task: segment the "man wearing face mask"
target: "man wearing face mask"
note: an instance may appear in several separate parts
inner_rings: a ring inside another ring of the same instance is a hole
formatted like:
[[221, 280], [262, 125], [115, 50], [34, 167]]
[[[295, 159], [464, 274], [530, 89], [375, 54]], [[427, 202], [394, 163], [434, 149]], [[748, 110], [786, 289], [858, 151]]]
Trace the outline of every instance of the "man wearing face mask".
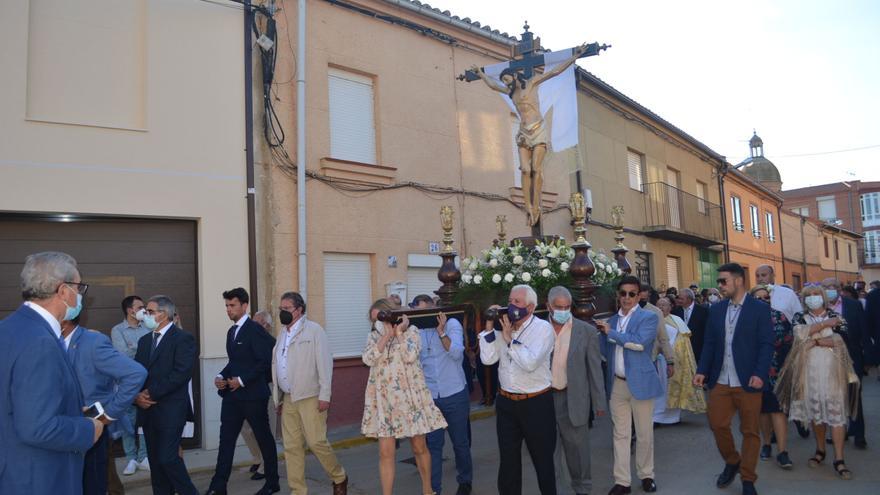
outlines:
[[179, 452], [181, 437], [187, 421], [193, 418], [188, 385], [191, 379], [197, 355], [197, 348], [194, 337], [175, 326], [172, 320], [176, 312], [176, 306], [168, 296], [156, 295], [148, 300], [144, 313], [144, 324], [151, 332], [139, 340], [135, 360], [147, 369], [148, 374], [142, 390], [135, 398], [135, 403], [139, 408], [136, 426], [142, 426], [146, 441], [153, 493], [162, 494], [197, 495], [197, 491], [190, 478], [185, 463]]
[[272, 357], [272, 377], [273, 395], [278, 412], [282, 416], [283, 438], [288, 484], [293, 494], [307, 493], [305, 478], [305, 452], [307, 448], [314, 454], [333, 483], [333, 495], [343, 495], [347, 493], [348, 476], [337, 459], [327, 438], [326, 425], [328, 411], [330, 407], [333, 361], [325, 331], [320, 325], [306, 318], [306, 305], [301, 295], [295, 292], [286, 292], [281, 296], [279, 318], [282, 325]]
[[550, 356], [556, 341], [552, 324], [533, 315], [538, 300], [534, 289], [527, 285], [517, 285], [511, 289], [506, 314], [501, 317], [502, 331], [494, 331], [494, 322], [488, 320], [486, 329], [479, 334], [480, 358], [485, 365], [499, 364], [499, 395], [496, 401], [496, 427], [499, 446], [499, 458], [498, 490], [500, 495], [520, 495], [522, 491], [521, 450], [524, 439], [536, 471], [539, 489], [542, 495], [556, 495], [556, 483], [553, 456], [556, 444], [556, 427], [551, 382]]
[[235, 444], [245, 420], [250, 425], [259, 446], [265, 466], [265, 484], [256, 494], [265, 495], [279, 491], [276, 445], [270, 429], [267, 409], [270, 393], [268, 382], [272, 351], [276, 341], [264, 328], [249, 317], [249, 295], [244, 288], [239, 287], [223, 292], [223, 297], [227, 316], [233, 323], [226, 335], [226, 346], [229, 362], [215, 378], [215, 387], [222, 398], [220, 436], [216, 468], [207, 495], [225, 495], [234, 457]]
[[772, 309], [782, 312], [789, 321], [793, 321], [794, 315], [803, 311], [799, 296], [793, 290], [783, 285], [775, 285], [775, 272], [773, 267], [765, 264], [758, 267], [755, 272], [756, 282], [757, 285], [773, 285], [770, 304]]
[[[842, 297], [840, 293], [840, 281], [834, 278], [827, 278], [822, 281], [822, 286], [825, 293], [829, 309], [842, 316], [846, 322], [847, 333], [842, 336], [846, 344], [848, 352], [853, 362], [854, 370], [861, 380], [865, 376], [866, 362], [866, 352], [871, 346], [871, 341], [867, 331], [864, 311], [858, 301]], [[847, 437], [855, 437], [855, 446], [860, 449], [867, 449], [865, 434], [865, 423], [862, 408], [861, 387], [859, 387], [859, 401], [857, 418], [851, 420], [847, 432]]]
[[[589, 413], [592, 406], [596, 417], [604, 417], [606, 404], [599, 339], [596, 327], [573, 317], [571, 313], [572, 296], [566, 287], [558, 286], [551, 289], [548, 294], [548, 304], [550, 311], [550, 318], [556, 337], [554, 348], [551, 358], [551, 370], [554, 406], [558, 431], [557, 444], [554, 461], [557, 479], [562, 484], [569, 484], [577, 495], [590, 493], [592, 489], [589, 432]], [[564, 453], [566, 462], [561, 461]]]
[[83, 416], [82, 391], [67, 357], [61, 337], [61, 321], [76, 318], [82, 306], [82, 296], [88, 288], [82, 281], [74, 259], [65, 253], [44, 252], [28, 256], [21, 273], [21, 294], [25, 302], [12, 314], [0, 322], [0, 398], [0, 489], [0, 493], [47, 495], [60, 493], [78, 495], [82, 493], [84, 453], [102, 436], [104, 425], [99, 420]]

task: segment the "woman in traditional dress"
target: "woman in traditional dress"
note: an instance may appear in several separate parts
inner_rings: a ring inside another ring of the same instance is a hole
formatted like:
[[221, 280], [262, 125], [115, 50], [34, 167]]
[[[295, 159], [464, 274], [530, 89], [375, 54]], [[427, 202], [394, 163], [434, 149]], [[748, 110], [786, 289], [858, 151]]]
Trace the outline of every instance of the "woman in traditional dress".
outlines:
[[846, 322], [832, 310], [827, 309], [827, 301], [822, 287], [817, 284], [805, 287], [802, 291], [804, 304], [808, 311], [794, 315], [794, 340], [792, 348], [777, 381], [776, 393], [783, 411], [787, 411], [790, 419], [811, 423], [816, 443], [815, 455], [809, 459], [809, 467], [818, 467], [826, 457], [826, 428], [831, 427], [834, 456], [833, 468], [841, 479], [850, 479], [852, 474], [844, 462], [844, 445], [845, 431], [851, 411], [857, 410], [851, 402], [859, 396], [851, 389], [858, 386], [859, 381], [853, 370], [853, 365], [842, 336], [847, 332]]
[[362, 357], [363, 361], [370, 369], [365, 395], [365, 403], [361, 431], [367, 437], [378, 438], [380, 479], [384, 495], [392, 495], [395, 472], [395, 439], [409, 438], [422, 483], [422, 494], [432, 494], [430, 453], [427, 449], [425, 435], [430, 432], [448, 426], [442, 414], [436, 406], [427, 387], [419, 359], [421, 339], [418, 329], [410, 324], [405, 315], [398, 324], [378, 321], [378, 313], [382, 310], [391, 310], [392, 306], [387, 300], [378, 300], [372, 306], [369, 314], [372, 326]]
[[[769, 374], [768, 387], [763, 391], [760, 422], [760, 426], [763, 443], [760, 453], [761, 460], [769, 460], [772, 456], [771, 436], [775, 433], [778, 452], [776, 459], [777, 464], [784, 469], [791, 469], [793, 465], [787, 451], [787, 419], [780, 406], [774, 391], [778, 374], [791, 348], [794, 337], [791, 324], [782, 312], [775, 310], [771, 308], [771, 322], [774, 332], [774, 353], [771, 359]], [[750, 291], [752, 296], [770, 305], [772, 286], [764, 285], [756, 285]]]
[[[658, 302], [658, 308], [663, 312], [666, 331], [675, 355], [675, 371], [666, 384], [667, 394], [658, 398], [655, 402], [654, 422], [662, 424], [674, 424], [679, 423], [682, 409], [697, 413], [706, 413], [706, 403], [702, 391], [692, 386], [692, 382], [696, 369], [696, 363], [690, 340], [691, 336], [691, 331], [680, 317], [671, 314], [672, 304], [667, 298], [661, 298]], [[665, 372], [659, 374], [665, 377]], [[666, 370], [664, 365], [661, 369]]]

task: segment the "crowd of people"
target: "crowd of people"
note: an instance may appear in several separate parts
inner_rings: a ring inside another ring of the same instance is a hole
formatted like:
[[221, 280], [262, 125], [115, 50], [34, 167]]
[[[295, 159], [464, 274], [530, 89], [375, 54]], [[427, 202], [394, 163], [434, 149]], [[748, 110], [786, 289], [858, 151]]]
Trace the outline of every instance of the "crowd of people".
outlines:
[[[627, 274], [616, 285], [616, 313], [588, 322], [572, 316], [573, 295], [563, 286], [551, 288], [546, 299], [546, 317], [538, 317], [539, 295], [528, 284], [512, 287], [506, 308], [494, 307], [501, 317], [482, 321], [482, 329], [465, 328], [460, 319], [445, 315], [430, 295], [418, 295], [405, 308], [399, 298], [380, 298], [371, 306], [363, 362], [369, 369], [361, 427], [362, 434], [378, 440], [378, 470], [383, 495], [393, 494], [396, 452], [401, 440], [409, 439], [424, 494], [442, 493], [443, 449], [448, 435], [454, 457], [458, 495], [472, 493], [474, 469], [471, 453], [470, 401], [475, 373], [480, 379], [484, 404], [495, 404], [498, 453], [497, 490], [502, 495], [522, 494], [522, 443], [527, 446], [541, 495], [592, 493], [590, 433], [594, 418], [609, 415], [613, 424], [613, 495], [632, 493], [632, 458], [640, 487], [647, 493], [658, 491], [654, 462], [654, 428], [681, 423], [684, 412], [706, 415], [724, 466], [715, 483], [721, 489], [741, 478], [743, 495], [755, 494], [759, 458], [789, 470], [799, 461], [818, 469], [833, 448], [831, 468], [842, 480], [853, 477], [844, 457], [847, 438], [859, 449], [867, 448], [860, 384], [868, 368], [880, 362], [880, 282], [843, 287], [833, 278], [807, 284], [799, 293], [776, 281], [772, 266], [759, 266], [751, 288], [741, 265], [732, 262], [718, 268], [717, 288], [667, 288], [662, 294]], [[21, 274], [23, 306], [0, 322], [0, 396], [14, 399], [0, 402], [0, 493], [123, 494], [110, 446], [121, 437], [126, 459], [123, 475], [148, 470], [154, 494], [197, 494], [182, 455], [181, 438], [193, 433], [192, 376], [198, 353], [194, 337], [182, 329], [174, 302], [166, 296], [127, 296], [121, 302], [123, 320], [106, 335], [79, 325], [88, 284], [83, 282], [74, 259], [65, 253], [49, 252], [28, 256]], [[280, 492], [276, 438], [281, 435], [290, 492], [306, 494], [305, 455], [309, 450], [319, 462], [337, 495], [348, 493], [348, 475], [327, 439], [327, 415], [331, 406], [332, 356], [325, 330], [306, 316], [306, 301], [296, 291], [282, 294], [277, 315], [251, 309], [247, 290], [237, 287], [221, 294], [231, 326], [226, 333], [227, 364], [213, 378], [221, 402], [219, 450], [207, 495], [226, 494], [237, 440], [242, 435], [252, 455], [251, 477], [264, 482], [257, 495]], [[812, 431], [817, 447], [810, 459], [793, 461], [787, 450], [789, 421], [805, 439]], [[412, 308], [435, 317], [437, 323], [420, 329], [406, 317], [386, 318], [390, 311]], [[738, 415], [743, 444], [737, 449], [731, 429], [733, 415]], [[273, 315], [281, 325], [275, 333]]]

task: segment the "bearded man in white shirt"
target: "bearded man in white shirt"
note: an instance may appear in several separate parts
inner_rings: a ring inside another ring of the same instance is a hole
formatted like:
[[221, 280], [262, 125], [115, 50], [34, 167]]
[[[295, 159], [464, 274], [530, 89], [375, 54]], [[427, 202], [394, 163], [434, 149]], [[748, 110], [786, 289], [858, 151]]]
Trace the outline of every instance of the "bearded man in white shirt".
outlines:
[[550, 357], [555, 343], [555, 333], [551, 323], [533, 316], [538, 299], [535, 291], [529, 285], [518, 285], [511, 289], [506, 314], [501, 317], [502, 331], [494, 330], [494, 322], [488, 321], [486, 329], [479, 335], [480, 357], [485, 366], [499, 363], [500, 390], [496, 403], [496, 424], [500, 462], [498, 478], [499, 495], [520, 495], [522, 491], [521, 448], [524, 439], [530, 453], [537, 476], [541, 495], [556, 495], [556, 483], [553, 457], [556, 444], [556, 425], [551, 383]]

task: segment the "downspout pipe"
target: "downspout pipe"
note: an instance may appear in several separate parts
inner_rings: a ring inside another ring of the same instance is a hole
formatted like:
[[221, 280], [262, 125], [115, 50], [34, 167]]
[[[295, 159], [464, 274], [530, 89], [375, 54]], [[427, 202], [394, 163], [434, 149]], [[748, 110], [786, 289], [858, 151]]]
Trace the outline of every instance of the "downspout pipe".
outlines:
[[722, 159], [719, 163], [718, 178], [717, 178], [720, 195], [721, 218], [722, 222], [722, 232], [724, 244], [724, 258], [726, 264], [730, 262], [728, 233], [727, 228], [728, 227], [726, 217], [726, 200], [724, 188], [724, 179], [728, 171], [728, 165], [726, 161]]
[[298, 256], [298, 288], [303, 300], [308, 301], [307, 296], [308, 288], [307, 281], [307, 248], [306, 183], [306, 167], [307, 163], [306, 152], [306, 62], [306, 0], [298, 0], [297, 31], [296, 102], [297, 136], [296, 162], [297, 166], [297, 234]]
[[254, 13], [250, 0], [244, 0], [243, 32], [244, 52], [245, 133], [246, 182], [247, 232], [250, 305], [254, 308], [259, 308], [258, 301], [258, 285], [256, 231], [255, 184], [254, 155], [253, 116], [253, 60], [252, 29]]

